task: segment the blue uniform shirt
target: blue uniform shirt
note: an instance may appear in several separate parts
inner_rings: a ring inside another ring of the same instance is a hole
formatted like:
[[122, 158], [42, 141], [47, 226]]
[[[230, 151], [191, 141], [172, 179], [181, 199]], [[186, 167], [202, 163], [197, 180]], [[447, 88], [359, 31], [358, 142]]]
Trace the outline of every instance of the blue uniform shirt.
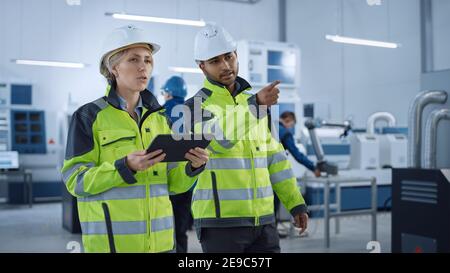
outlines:
[[301, 164], [305, 166], [305, 167], [313, 172], [315, 171], [315, 167], [314, 163], [307, 158], [304, 154], [300, 152], [295, 144], [294, 137], [293, 139], [293, 134], [285, 127], [284, 127], [282, 123], [279, 123], [279, 137], [282, 144], [285, 149], [288, 150], [291, 155]]
[[[173, 97], [173, 98], [167, 101], [166, 102], [163, 106], [165, 108], [167, 117], [169, 118], [172, 124], [176, 122], [178, 120], [183, 117], [182, 113], [174, 113], [174, 117], [172, 114], [172, 110], [175, 106], [184, 104], [184, 98], [178, 97]], [[180, 131], [175, 133], [183, 133], [183, 126], [181, 126], [179, 130]], [[180, 116], [175, 116], [178, 115]]]
[[[138, 103], [135, 108], [134, 111], [137, 115], [137, 119], [136, 123], [137, 121], [138, 125], [141, 119], [141, 117], [143, 106], [142, 99], [140, 96], [139, 99]], [[122, 110], [127, 111], [127, 104], [126, 100], [119, 95], [118, 94], [120, 106]]]

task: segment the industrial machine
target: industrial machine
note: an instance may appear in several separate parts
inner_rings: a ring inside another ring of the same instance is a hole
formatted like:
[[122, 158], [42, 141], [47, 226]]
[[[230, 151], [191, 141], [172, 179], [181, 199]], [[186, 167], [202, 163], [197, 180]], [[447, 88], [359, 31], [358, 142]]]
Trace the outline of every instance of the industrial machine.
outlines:
[[[360, 151], [359, 158], [355, 158], [355, 144], [355, 138], [363, 138], [364, 134], [358, 133], [352, 128], [350, 120], [340, 124], [328, 124], [322, 120], [316, 118], [311, 120], [312, 124], [307, 126], [314, 127], [314, 120], [317, 125], [314, 131], [316, 137], [311, 137], [309, 132], [306, 133], [310, 136], [310, 142], [313, 143], [312, 139], [318, 138], [324, 154], [328, 162], [331, 162], [338, 167], [339, 174], [348, 177], [362, 177], [366, 176], [375, 177], [377, 182], [378, 199], [377, 206], [381, 209], [386, 209], [390, 207], [391, 189], [391, 173], [390, 169], [381, 169], [376, 163], [370, 168], [355, 167], [355, 162], [364, 162], [361, 158], [366, 157], [367, 149], [367, 145], [361, 145], [364, 149], [358, 148], [356, 151]], [[364, 181], [360, 183], [341, 183], [342, 190], [341, 210], [347, 210], [366, 209], [370, 207], [370, 185]], [[323, 185], [316, 183], [308, 183], [305, 197], [309, 205], [317, 205], [322, 203], [323, 189]], [[308, 143], [308, 155], [315, 154], [316, 150], [313, 145]], [[377, 145], [377, 149], [373, 149], [368, 153], [378, 158], [379, 150]], [[313, 212], [312, 216], [320, 216], [322, 212]], [[371, 134], [376, 140], [379, 140], [379, 135]], [[394, 131], [396, 133], [402, 131], [386, 130], [390, 133]], [[331, 195], [333, 201], [334, 193], [332, 188]], [[364, 141], [360, 140], [356, 142], [364, 143]], [[353, 154], [351, 154], [351, 148], [353, 148]], [[351, 162], [353, 160], [353, 168]]]
[[14, 170], [19, 168], [19, 159], [18, 152], [16, 151], [0, 151], [0, 170]]
[[[314, 132], [320, 140], [323, 152], [329, 162], [332, 162], [338, 166], [338, 169], [347, 169], [349, 164], [350, 156], [350, 143], [348, 138], [341, 137], [344, 131], [343, 127], [325, 127], [322, 126], [315, 128]], [[312, 119], [329, 120], [331, 119], [330, 110], [330, 104], [318, 102], [310, 103], [312, 102], [303, 104], [303, 111], [304, 119]], [[315, 150], [309, 134], [308, 128], [304, 127], [302, 130], [302, 143], [306, 148], [306, 154], [311, 158], [315, 156]]]
[[[370, 135], [374, 135], [379, 141], [379, 154], [378, 158], [379, 164], [379, 168], [387, 168], [398, 167], [396, 168], [406, 167], [407, 147], [407, 140], [406, 136], [407, 130], [402, 130], [402, 128], [396, 127], [396, 119], [391, 113], [385, 112], [376, 112], [369, 116], [367, 123], [367, 133]], [[378, 121], [385, 121], [388, 125], [377, 132], [375, 128]]]
[[353, 134], [350, 139], [351, 147], [350, 163], [349, 166], [352, 169], [377, 169], [379, 166], [379, 159], [380, 147], [379, 138], [372, 134], [363, 134], [359, 133], [357, 134]]
[[391, 167], [399, 168], [406, 167], [407, 147], [407, 139], [406, 135], [402, 134], [383, 134], [379, 136], [379, 142], [380, 146], [379, 153], [379, 160], [380, 168], [393, 168]]
[[450, 169], [414, 169], [402, 168], [393, 170], [392, 201], [392, 252], [415, 253], [421, 253], [450, 252], [450, 202], [448, 198], [450, 195]]
[[[26, 169], [32, 173], [34, 190], [34, 199], [52, 200], [61, 198], [60, 179], [61, 154], [63, 150], [63, 141], [60, 136], [59, 120], [61, 116], [60, 112], [45, 111], [37, 109], [33, 106], [32, 95], [32, 84], [24, 82], [20, 83], [8, 82], [0, 83], [0, 151], [16, 151], [19, 155], [19, 164], [21, 169]], [[11, 203], [20, 203], [25, 202], [20, 191], [23, 191], [23, 187], [18, 183], [12, 183], [8, 190], [9, 199]]]
[[319, 138], [316, 133], [316, 128], [327, 127], [336, 127], [344, 129], [342, 133], [339, 138], [346, 137], [351, 129], [351, 124], [348, 120], [341, 124], [337, 123], [333, 123], [318, 119], [309, 119], [305, 121], [305, 127], [308, 129], [310, 138], [312, 143], [317, 160], [317, 165], [321, 172], [325, 172], [328, 175], [336, 175], [338, 172], [338, 167], [336, 164], [330, 163], [325, 160], [325, 155]]
[[[406, 167], [406, 161], [407, 139], [403, 129], [396, 126], [396, 120], [394, 116], [387, 112], [376, 112], [369, 116], [367, 123], [366, 132], [357, 132], [355, 129], [355, 134], [350, 138], [351, 146], [351, 152], [349, 169], [373, 170], [381, 168]], [[380, 121], [384, 121], [388, 124], [380, 130], [376, 130], [376, 123]]]
[[[332, 162], [338, 166], [338, 169], [347, 169], [349, 164], [350, 158], [350, 143], [349, 138], [341, 138], [343, 130], [340, 128], [316, 128], [315, 132], [317, 136], [320, 140], [321, 144], [324, 154], [329, 162]], [[307, 154], [311, 159], [315, 159], [315, 152], [313, 144], [309, 136], [309, 132], [307, 128], [303, 129], [304, 140], [304, 144], [306, 147]]]
[[[437, 155], [443, 144], [448, 141], [448, 131], [439, 137], [438, 128], [444, 125], [444, 120], [450, 120], [450, 109], [446, 91], [432, 91], [420, 92], [410, 106], [409, 119], [408, 168], [395, 168], [392, 172], [393, 179], [392, 192], [392, 252], [408, 252], [412, 253], [433, 252], [450, 252], [450, 198], [450, 162], [438, 161]], [[424, 116], [427, 117], [425, 126], [421, 126]], [[433, 111], [429, 115], [425, 115], [427, 109]], [[445, 155], [450, 152], [444, 151]], [[446, 104], [444, 108], [441, 107]]]

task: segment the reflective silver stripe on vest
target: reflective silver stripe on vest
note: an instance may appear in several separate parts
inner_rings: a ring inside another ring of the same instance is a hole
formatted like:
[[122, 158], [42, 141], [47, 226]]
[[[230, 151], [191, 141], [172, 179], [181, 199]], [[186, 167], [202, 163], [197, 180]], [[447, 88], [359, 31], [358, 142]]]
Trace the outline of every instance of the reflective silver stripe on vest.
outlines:
[[286, 152], [284, 151], [273, 154], [273, 155], [270, 156], [268, 160], [269, 164], [270, 165], [271, 165], [287, 160]]
[[251, 163], [250, 159], [236, 158], [213, 158], [208, 161], [206, 167], [208, 169], [251, 169]]
[[219, 199], [222, 200], [248, 200], [253, 199], [253, 189], [234, 189], [230, 190], [226, 189], [227, 190], [218, 190]]
[[270, 179], [272, 184], [273, 185], [282, 181], [287, 180], [285, 179], [295, 178], [294, 174], [291, 168], [284, 170], [270, 175]]
[[[218, 190], [218, 195], [220, 200], [248, 200], [253, 199], [253, 190], [251, 189], [231, 189], [226, 190]], [[213, 191], [212, 189], [200, 189], [198, 190], [197, 190], [194, 196], [194, 201], [199, 200], [213, 200], [214, 196]]]
[[173, 169], [177, 167], [179, 163], [177, 162], [169, 162], [167, 165], [167, 171], [169, 172]]
[[[113, 235], [121, 235], [142, 234], [147, 234], [146, 221], [132, 221], [126, 222], [112, 221], [112, 231]], [[103, 220], [99, 222], [80, 222], [81, 226], [83, 235], [103, 235], [107, 234], [106, 224]]]
[[[253, 189], [223, 189], [218, 191], [218, 196], [220, 200], [253, 200]], [[193, 201], [202, 200], [213, 200], [214, 196], [212, 189], [199, 189], [194, 193]], [[257, 188], [257, 198], [263, 198], [268, 197], [273, 195], [272, 186], [264, 187]]]
[[78, 198], [78, 202], [91, 202], [95, 201], [118, 200], [140, 199], [144, 199], [146, 196], [145, 187], [143, 184], [138, 186], [116, 187], [102, 193], [83, 198]]
[[273, 196], [273, 188], [270, 186], [266, 186], [268, 187], [261, 187], [257, 189], [257, 198], [264, 198]]
[[[229, 169], [251, 169], [251, 159], [247, 158], [211, 158], [207, 163], [206, 168], [209, 169], [213, 169], [217, 170], [224, 169], [228, 170]], [[254, 167], [257, 168], [267, 168], [267, 158], [254, 158]]]
[[268, 159], [264, 157], [260, 158], [254, 158], [254, 162], [255, 168], [267, 168], [268, 166]]
[[101, 109], [105, 109], [108, 105], [108, 104], [105, 100], [104, 98], [100, 98], [96, 100], [93, 103], [99, 107]]
[[168, 185], [166, 184], [151, 184], [150, 187], [150, 197], [168, 196]]
[[86, 197], [92, 195], [84, 191], [84, 177], [85, 173], [90, 169], [85, 169], [79, 173], [76, 178], [76, 183], [74, 191], [76, 195], [84, 197]]
[[84, 166], [88, 168], [94, 167], [96, 165], [93, 163], [78, 163], [71, 167], [67, 170], [62, 173], [62, 178], [65, 184], [66, 183], [67, 183], [71, 176], [80, 168]]
[[164, 230], [173, 229], [173, 217], [171, 216], [167, 216], [169, 217], [165, 217], [153, 219], [151, 221], [151, 230], [152, 232], [156, 232]]
[[213, 191], [210, 189], [197, 189], [193, 197], [193, 201], [200, 200], [212, 200], [213, 198]]

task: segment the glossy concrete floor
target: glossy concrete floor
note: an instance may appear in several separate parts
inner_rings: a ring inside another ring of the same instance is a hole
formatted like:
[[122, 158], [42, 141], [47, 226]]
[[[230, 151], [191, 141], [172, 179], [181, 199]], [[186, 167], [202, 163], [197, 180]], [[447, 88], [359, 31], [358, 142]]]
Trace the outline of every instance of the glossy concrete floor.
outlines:
[[[58, 203], [49, 203], [47, 204], [35, 204], [32, 209], [27, 206], [15, 206], [0, 204], [0, 252], [70, 252], [69, 248], [76, 242], [81, 242], [81, 236], [77, 234], [71, 234], [62, 228], [62, 205]], [[307, 237], [293, 237], [281, 239], [280, 243], [282, 252], [292, 252], [297, 253], [312, 252], [317, 253], [370, 252], [366, 248], [370, 238], [371, 216], [355, 216], [351, 217], [341, 218], [340, 231], [339, 235], [334, 233], [334, 220], [331, 221], [331, 248], [324, 248], [323, 225], [323, 220], [319, 218], [310, 219]], [[390, 252], [391, 233], [391, 218], [390, 213], [383, 212], [378, 214], [377, 234], [382, 252]], [[194, 231], [189, 231], [189, 252], [202, 252]]]

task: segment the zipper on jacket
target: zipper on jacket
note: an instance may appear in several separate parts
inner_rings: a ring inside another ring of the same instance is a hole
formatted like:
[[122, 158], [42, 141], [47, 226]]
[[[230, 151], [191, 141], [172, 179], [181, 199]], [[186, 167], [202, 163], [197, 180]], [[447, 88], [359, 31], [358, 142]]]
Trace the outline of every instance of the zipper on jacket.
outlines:
[[139, 130], [140, 133], [141, 131], [141, 130], [143, 123], [147, 117], [151, 114], [163, 109], [163, 107], [162, 107], [155, 109], [151, 110], [147, 110], [147, 112], [145, 112], [143, 116], [142, 116], [138, 126]]
[[[145, 197], [144, 212], [146, 217], [147, 225], [147, 240], [144, 240], [145, 244], [145, 249], [151, 250], [151, 227], [150, 206], [150, 199], [149, 195], [150, 189], [150, 185], [146, 183], [145, 186], [145, 192], [146, 199]], [[141, 146], [142, 149], [146, 149], [143, 138], [142, 129], [142, 125], [145, 120], [151, 113], [156, 112], [154, 111], [147, 110], [142, 117], [138, 125], [135, 120], [130, 116], [132, 120], [134, 125], [137, 126], [139, 134]], [[150, 178], [148, 176], [147, 172], [143, 172], [148, 182]]]
[[[152, 244], [151, 239], [151, 227], [150, 206], [150, 185], [146, 182], [145, 189], [146, 195], [145, 201], [144, 212], [146, 216], [147, 226], [147, 234], [148, 240], [146, 240], [147, 244], [144, 249], [152, 250], [150, 249]], [[143, 135], [141, 130], [142, 122], [138, 127], [139, 132], [143, 149], [146, 149], [144, 145]], [[150, 181], [150, 177], [148, 177], [148, 173], [144, 172], [147, 181]], [[150, 115], [144, 115], [144, 116], [141, 120], [141, 122], [147, 117]], [[145, 112], [148, 113], [149, 111]]]
[[234, 105], [238, 105], [237, 104], [236, 100], [234, 95], [233, 97], [233, 94], [224, 86], [223, 88], [228, 92], [231, 97], [234, 104]]
[[230, 93], [231, 96], [233, 100], [235, 107], [237, 104], [235, 97]]
[[[144, 206], [145, 212], [145, 214], [147, 218], [147, 224], [148, 228], [147, 230], [148, 240], [145, 240], [149, 243], [145, 247], [145, 249], [149, 249], [150, 251], [151, 243], [150, 245], [151, 239], [150, 235], [151, 233], [151, 220], [149, 208], [150, 204], [149, 192], [150, 190], [150, 185], [147, 184], [145, 185], [146, 189], [146, 202]], [[152, 110], [147, 110], [141, 118], [138, 125], [136, 122], [131, 116], [128, 112], [122, 109], [118, 109], [128, 114], [134, 125], [138, 127], [138, 130], [142, 149], [146, 149], [145, 144], [144, 146], [142, 131], [142, 126], [146, 118], [151, 114], [160, 110], [164, 107], [160, 107]], [[146, 179], [147, 181], [150, 177], [147, 177], [147, 173], [145, 173]]]
[[138, 125], [136, 122], [130, 114], [126, 111], [122, 109], [118, 108], [115, 109], [117, 109], [127, 114], [127, 115], [138, 128], [138, 131], [141, 137], [141, 141], [142, 147], [144, 150], [145, 148], [142, 138], [142, 131], [141, 133], [142, 126], [146, 118], [151, 114], [163, 109], [163, 107], [161, 107], [151, 110], [148, 109], [141, 118]]
[[104, 210], [105, 221], [107, 232], [108, 240], [111, 254], [112, 253], [116, 253], [114, 238], [114, 237], [112, 229], [112, 224], [109, 209], [107, 204], [103, 202], [102, 204], [103, 212]]

